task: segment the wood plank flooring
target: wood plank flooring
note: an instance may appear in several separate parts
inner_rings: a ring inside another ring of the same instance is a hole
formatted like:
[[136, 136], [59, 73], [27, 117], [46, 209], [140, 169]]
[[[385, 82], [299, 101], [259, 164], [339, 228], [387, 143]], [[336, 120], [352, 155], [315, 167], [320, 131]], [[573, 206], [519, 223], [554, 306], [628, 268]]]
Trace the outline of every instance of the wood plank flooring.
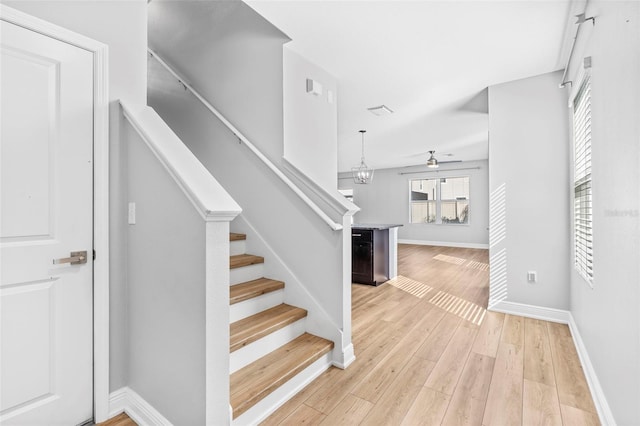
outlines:
[[357, 359], [347, 370], [331, 368], [273, 414], [262, 424], [271, 425], [316, 424], [337, 425], [600, 425], [568, 326], [486, 311], [488, 296], [488, 252], [484, 250], [407, 245], [399, 245], [399, 279], [375, 287], [353, 284], [352, 289], [353, 341]]
[[138, 426], [133, 420], [132, 421], [126, 413], [122, 413], [104, 422], [96, 424], [99, 426]]

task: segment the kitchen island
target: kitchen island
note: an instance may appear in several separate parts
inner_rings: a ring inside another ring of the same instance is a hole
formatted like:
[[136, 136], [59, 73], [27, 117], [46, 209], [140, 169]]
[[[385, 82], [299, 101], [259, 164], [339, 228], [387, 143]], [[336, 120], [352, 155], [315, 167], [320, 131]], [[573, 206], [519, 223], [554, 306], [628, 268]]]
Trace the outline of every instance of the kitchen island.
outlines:
[[397, 231], [401, 224], [352, 224], [352, 282], [377, 286], [397, 276]]

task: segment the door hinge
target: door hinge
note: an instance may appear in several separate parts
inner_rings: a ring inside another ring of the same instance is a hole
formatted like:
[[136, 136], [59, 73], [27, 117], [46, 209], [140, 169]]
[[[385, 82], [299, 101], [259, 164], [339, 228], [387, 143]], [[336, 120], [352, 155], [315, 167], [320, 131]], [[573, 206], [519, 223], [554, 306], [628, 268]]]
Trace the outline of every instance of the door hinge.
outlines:
[[93, 250], [93, 258], [94, 262], [96, 258], [96, 252], [97, 251]]

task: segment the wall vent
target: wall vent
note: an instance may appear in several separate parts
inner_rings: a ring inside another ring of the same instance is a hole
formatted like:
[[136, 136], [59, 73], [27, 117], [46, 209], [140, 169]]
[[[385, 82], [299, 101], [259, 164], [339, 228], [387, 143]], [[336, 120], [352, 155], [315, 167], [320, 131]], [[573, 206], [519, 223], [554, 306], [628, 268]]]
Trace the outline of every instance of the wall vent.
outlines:
[[381, 116], [388, 115], [393, 114], [391, 113], [395, 112], [388, 107], [384, 105], [368, 108], [366, 109], [376, 116]]

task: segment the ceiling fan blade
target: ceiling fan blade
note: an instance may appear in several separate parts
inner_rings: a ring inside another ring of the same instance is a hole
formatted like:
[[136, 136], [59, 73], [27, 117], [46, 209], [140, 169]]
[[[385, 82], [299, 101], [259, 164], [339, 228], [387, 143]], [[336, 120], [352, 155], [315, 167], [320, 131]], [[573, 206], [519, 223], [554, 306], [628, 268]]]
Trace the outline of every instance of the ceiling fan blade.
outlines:
[[[424, 156], [425, 158], [429, 158], [430, 154], [429, 150], [424, 152], [416, 153], [407, 155], [405, 156], [406, 158], [413, 157]], [[434, 154], [434, 155], [436, 159], [439, 158], [448, 158], [453, 156], [453, 154], [446, 153], [444, 154], [436, 154], [438, 153]]]

